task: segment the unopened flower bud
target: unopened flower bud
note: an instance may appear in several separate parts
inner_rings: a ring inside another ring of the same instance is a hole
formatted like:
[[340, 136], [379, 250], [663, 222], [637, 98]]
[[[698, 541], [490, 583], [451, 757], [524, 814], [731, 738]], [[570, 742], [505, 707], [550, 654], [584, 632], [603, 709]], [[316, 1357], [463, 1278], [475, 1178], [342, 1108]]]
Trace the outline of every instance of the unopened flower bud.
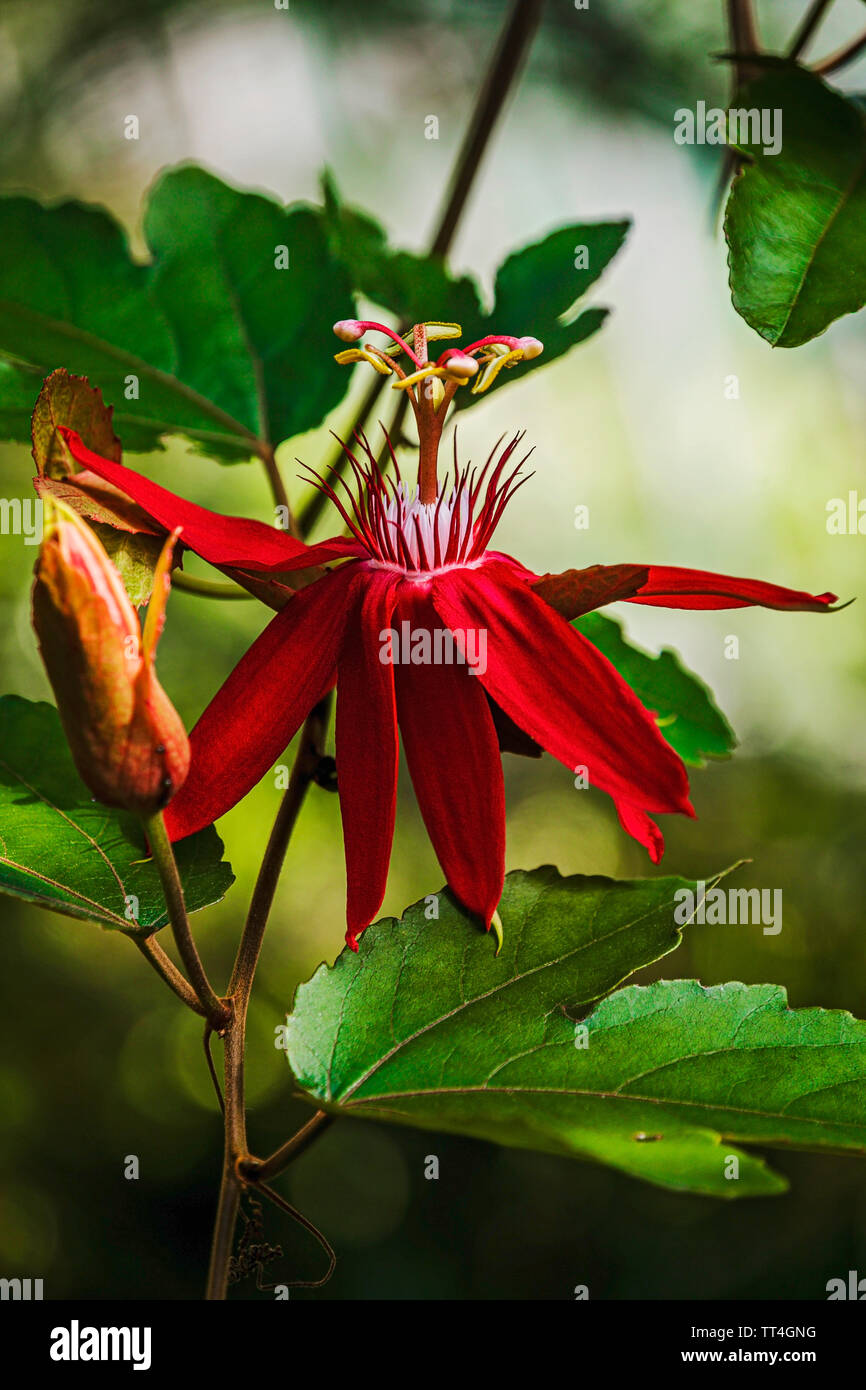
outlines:
[[156, 569], [153, 596], [142, 631], [119, 574], [93, 532], [70, 508], [46, 498], [44, 537], [36, 566], [33, 593], [33, 620], [41, 652], [75, 764], [84, 782], [99, 801], [147, 816], [162, 808], [186, 780], [191, 751], [183, 723], [155, 676], [154, 659], [169, 589], [171, 557], [177, 531], [167, 540]]
[[333, 326], [333, 330], [336, 336], [343, 341], [348, 342], [354, 342], [359, 340], [365, 331], [360, 322], [356, 320], [342, 320], [337, 322]]

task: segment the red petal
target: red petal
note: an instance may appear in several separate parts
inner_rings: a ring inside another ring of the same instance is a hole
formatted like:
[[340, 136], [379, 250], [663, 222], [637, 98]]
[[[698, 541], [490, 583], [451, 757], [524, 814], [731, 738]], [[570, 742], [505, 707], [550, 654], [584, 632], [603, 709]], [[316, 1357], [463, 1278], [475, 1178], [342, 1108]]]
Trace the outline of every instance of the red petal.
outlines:
[[546, 574], [531, 585], [537, 595], [569, 621], [608, 603], [632, 597], [647, 580], [649, 571], [646, 566], [622, 565], [607, 566], [595, 565], [581, 570], [573, 569], [560, 573]]
[[645, 811], [628, 803], [620, 801], [615, 804], [622, 828], [647, 849], [651, 862], [658, 865], [664, 853], [664, 838], [661, 830]]
[[648, 566], [648, 579], [627, 602], [679, 608], [707, 610], [757, 606], [786, 611], [827, 611], [837, 600], [837, 596], [831, 592], [815, 595], [760, 581], [671, 566]]
[[433, 593], [436, 608], [453, 630], [487, 630], [487, 672], [478, 678], [517, 725], [572, 770], [586, 764], [591, 782], [623, 802], [650, 810], [691, 813], [686, 772], [679, 757], [661, 735], [654, 720], [606, 658], [501, 563], [493, 561], [475, 570], [461, 569], [435, 578]]
[[487, 549], [484, 553], [486, 559], [493, 559], [501, 561], [519, 577], [533, 585], [539, 583], [542, 577], [530, 570], [518, 560], [506, 553]]
[[118, 488], [142, 507], [146, 513], [169, 532], [181, 526], [183, 543], [214, 566], [232, 566], [261, 571], [285, 571], [308, 567], [365, 553], [356, 541], [340, 537], [309, 547], [277, 528], [255, 520], [223, 516], [179, 497], [131, 469], [101, 457], [86, 447], [78, 434], [66, 427], [58, 427], [73, 455], [79, 463]]
[[357, 951], [357, 937], [376, 916], [384, 896], [394, 830], [398, 765], [398, 743], [393, 664], [380, 662], [381, 631], [390, 627], [399, 576], [366, 570], [356, 577], [355, 591], [361, 586], [359, 601], [350, 618], [338, 665], [336, 727], [338, 782], [347, 872], [347, 943]]
[[347, 591], [357, 570], [352, 565], [329, 574], [295, 594], [252, 645], [202, 715], [190, 736], [192, 759], [188, 778], [165, 812], [166, 824], [172, 840], [181, 839], [208, 825], [235, 805], [264, 775], [287, 746], [311, 709], [333, 683], [338, 653], [347, 620]]
[[[460, 901], [488, 927], [502, 893], [504, 876], [505, 808], [501, 760], [493, 722], [482, 684], [464, 665], [399, 664], [394, 668], [398, 715], [408, 765], [424, 822], [449, 886]], [[441, 630], [442, 625], [428, 598], [410, 593], [412, 585], [402, 585], [394, 624], [407, 618], [413, 629]]]

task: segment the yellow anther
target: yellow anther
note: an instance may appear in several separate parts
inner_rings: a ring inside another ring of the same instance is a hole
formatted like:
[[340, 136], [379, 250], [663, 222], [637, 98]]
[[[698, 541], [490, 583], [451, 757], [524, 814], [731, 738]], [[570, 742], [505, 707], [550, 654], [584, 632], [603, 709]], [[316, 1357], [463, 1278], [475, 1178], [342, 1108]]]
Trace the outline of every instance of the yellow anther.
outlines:
[[356, 349], [347, 349], [335, 355], [335, 361], [342, 365], [354, 363], [363, 360], [373, 367], [379, 374], [386, 375], [390, 374], [393, 368], [387, 360], [383, 360], [385, 354], [380, 354], [370, 350], [354, 348]]
[[471, 388], [472, 394], [480, 394], [484, 392], [491, 386], [501, 370], [506, 367], [511, 367], [524, 358], [523, 350], [510, 350], [501, 355], [497, 355], [487, 362], [486, 369]]
[[460, 324], [436, 321], [430, 321], [421, 325], [426, 331], [428, 341], [438, 341], [444, 339], [462, 337], [462, 328]]
[[396, 343], [392, 343], [381, 349], [382, 352], [391, 357], [396, 357], [400, 354], [401, 350], [410, 349], [413, 347], [413, 334], [402, 336], [401, 341], [403, 347]]
[[403, 379], [392, 384], [394, 389], [401, 389], [410, 387], [423, 380], [432, 377], [445, 378], [448, 374], [444, 368], [428, 365], [409, 375]]

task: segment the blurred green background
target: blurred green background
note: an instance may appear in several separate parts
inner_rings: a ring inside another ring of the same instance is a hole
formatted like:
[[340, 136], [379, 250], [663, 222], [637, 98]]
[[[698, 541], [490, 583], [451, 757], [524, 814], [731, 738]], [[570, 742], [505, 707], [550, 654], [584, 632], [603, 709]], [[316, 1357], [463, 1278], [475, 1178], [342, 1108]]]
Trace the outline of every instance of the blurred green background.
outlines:
[[[866, 538], [827, 535], [826, 502], [865, 487], [866, 339], [861, 315], [797, 352], [771, 352], [732, 311], [723, 248], [710, 216], [718, 152], [681, 149], [671, 137], [676, 107], [726, 99], [722, 6], [707, 0], [630, 0], [576, 11], [570, 0], [549, 0], [541, 32], [475, 185], [451, 258], [488, 288], [504, 254], [572, 219], [633, 215], [631, 239], [592, 297], [616, 310], [598, 337], [461, 418], [461, 452], [479, 458], [503, 431], [527, 428], [537, 474], [503, 522], [497, 543], [540, 571], [615, 560], [704, 566], [851, 597], [859, 592]], [[320, 169], [330, 165], [346, 198], [375, 212], [398, 245], [424, 248], [505, 4], [293, 2], [287, 13], [265, 0], [207, 3], [5, 0], [0, 5], [0, 189], [107, 204], [140, 244], [141, 195], [161, 167], [187, 158], [288, 200], [316, 197]], [[793, 1187], [782, 1199], [725, 1204], [670, 1196], [590, 1165], [345, 1121], [331, 1128], [278, 1185], [333, 1240], [341, 1259], [331, 1284], [297, 1298], [570, 1298], [579, 1283], [595, 1298], [824, 1298], [826, 1280], [866, 1266], [866, 1168], [853, 1159], [771, 1154]], [[220, 1163], [220, 1125], [202, 1060], [199, 1031], [124, 938], [2, 899], [0, 1111], [3, 1115], [0, 1274], [44, 1277], [46, 1298], [200, 1297]], [[653, 650], [669, 643], [710, 684], [741, 738], [735, 759], [693, 774], [697, 822], [667, 823], [664, 869], [702, 877], [742, 856], [753, 860], [736, 882], [784, 890], [784, 930], [772, 937], [755, 927], [693, 927], [663, 974], [786, 984], [793, 1004], [835, 1006], [866, 1017], [866, 979], [861, 922], [864, 891], [866, 636], [860, 603], [831, 618], [755, 611], [692, 615], [620, 606], [629, 634]], [[293, 842], [265, 946], [251, 1013], [249, 1063], [252, 1144], [265, 1154], [307, 1116], [272, 1040], [299, 982], [342, 946], [343, 863], [337, 798], [314, 788]], [[574, 789], [566, 768], [507, 757], [510, 868], [553, 862], [564, 872], [656, 873], [619, 828], [606, 798]], [[160, 652], [160, 677], [190, 725], [268, 616], [256, 603], [217, 605], [177, 591]], [[219, 826], [238, 879], [225, 902], [195, 920], [214, 978], [224, 979], [279, 792], [269, 777]], [[29, 625], [28, 590], [34, 551], [0, 536], [2, 690], [49, 699]], [[270, 517], [268, 490], [257, 467], [213, 465], [177, 445], [134, 465], [209, 506]], [[395, 913], [442, 882], [404, 778], [386, 911]], [[266, 1208], [266, 1237], [286, 1252], [269, 1279], [316, 1277], [324, 1260], [309, 1237]], [[326, 428], [286, 444], [279, 454], [295, 498], [303, 496], [294, 457], [317, 465], [328, 448]], [[838, 0], [814, 51], [831, 50], [863, 24], [859, 0]], [[31, 462], [25, 448], [0, 447], [1, 495], [28, 496]], [[765, 41], [781, 46], [805, 4], [760, 4]], [[327, 425], [344, 427], [364, 380]], [[122, 138], [127, 113], [140, 116], [140, 141]], [[440, 1156], [440, 1181], [424, 1180], [424, 1157]], [[439, 115], [439, 142], [424, 140], [425, 115]], [[140, 1180], [124, 1180], [124, 1158], [140, 1157]], [[844, 86], [863, 87], [864, 62], [846, 72]], [[589, 531], [572, 526], [577, 505], [590, 507]], [[739, 660], [724, 658], [727, 636], [739, 637]], [[232, 1296], [267, 1298], [248, 1282]]]

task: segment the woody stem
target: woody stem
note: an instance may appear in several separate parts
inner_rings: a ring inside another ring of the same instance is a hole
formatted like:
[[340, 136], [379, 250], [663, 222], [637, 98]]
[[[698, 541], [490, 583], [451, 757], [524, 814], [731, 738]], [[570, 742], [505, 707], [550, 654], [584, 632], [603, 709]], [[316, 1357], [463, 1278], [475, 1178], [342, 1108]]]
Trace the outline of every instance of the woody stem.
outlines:
[[[741, 87], [756, 75], [756, 71], [744, 55], [761, 52], [756, 19], [751, 0], [726, 0], [727, 24], [731, 47], [735, 55], [731, 81], [731, 102], [732, 106]], [[731, 146], [727, 146], [724, 152], [716, 187], [715, 199], [716, 209], [720, 207], [730, 178], [739, 165], [739, 156]]]
[[187, 981], [159, 944], [154, 937], [140, 937], [136, 936], [131, 938], [144, 957], [183, 1003], [203, 1017], [205, 1013], [204, 1007]]
[[296, 538], [300, 538], [297, 523], [292, 511], [284, 481], [276, 460], [274, 447], [266, 441], [260, 441], [258, 451], [266, 472], [275, 505], [285, 511], [286, 523], [286, 528], [290, 534]]
[[173, 849], [165, 828], [163, 815], [161, 811], [143, 818], [144, 827], [163, 890], [173, 935], [193, 991], [201, 1006], [204, 1015], [215, 1031], [220, 1032], [225, 1026], [228, 1015], [227, 1006], [215, 993], [209, 982], [192, 935], [186, 909], [182, 885]]
[[806, 47], [820, 23], [826, 11], [834, 0], [813, 0], [792, 40], [787, 56], [792, 59], [796, 59]]
[[478, 96], [455, 167], [438, 228], [431, 244], [431, 255], [444, 257], [449, 249], [491, 134], [540, 21], [545, 0], [514, 0]]
[[308, 788], [316, 774], [329, 717], [331, 697], [327, 694], [312, 711], [304, 726], [286, 792], [277, 813], [252, 896], [229, 987], [230, 1019], [225, 1029], [224, 1080], [225, 1126], [223, 1169], [206, 1295], [207, 1300], [222, 1300], [226, 1297], [229, 1267], [241, 1193], [246, 1182], [242, 1166], [250, 1160], [247, 1145], [244, 1094], [244, 1064], [246, 1019], [253, 982], [268, 920], [288, 844]]
[[249, 1158], [241, 1167], [242, 1174], [257, 1183], [265, 1182], [278, 1175], [303, 1152], [320, 1132], [333, 1122], [333, 1117], [319, 1109], [303, 1126], [272, 1154], [267, 1159]]
[[854, 61], [866, 47], [866, 31], [840, 49], [815, 65], [813, 70], [820, 75], [829, 75]]
[[236, 1170], [236, 1156], [246, 1148], [243, 1073], [243, 1059], [245, 1039], [244, 1019], [239, 1022], [234, 1016], [225, 1031], [224, 1050], [224, 1161], [205, 1296], [207, 1300], [225, 1300], [227, 1291], [229, 1268], [243, 1184]]
[[760, 42], [752, 0], [727, 0], [728, 26], [732, 48], [737, 56], [735, 63], [737, 86], [741, 87], [760, 74], [760, 69], [749, 63], [748, 56], [760, 52]]

